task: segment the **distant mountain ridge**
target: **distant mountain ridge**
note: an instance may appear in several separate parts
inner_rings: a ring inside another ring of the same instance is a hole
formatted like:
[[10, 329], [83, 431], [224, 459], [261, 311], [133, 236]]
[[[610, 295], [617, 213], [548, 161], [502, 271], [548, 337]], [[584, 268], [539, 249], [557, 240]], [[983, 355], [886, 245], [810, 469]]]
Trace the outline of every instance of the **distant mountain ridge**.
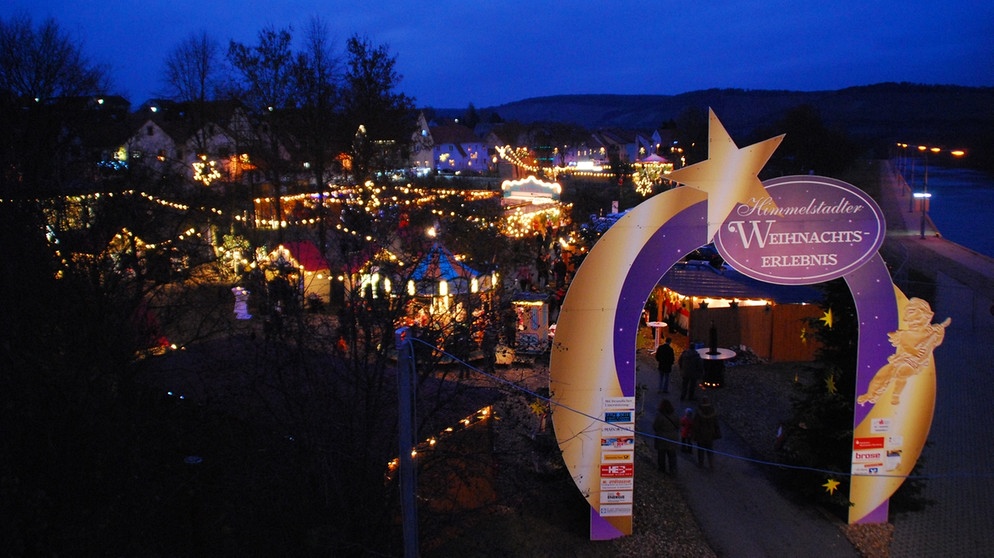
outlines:
[[907, 83], [881, 83], [837, 90], [807, 92], [774, 90], [710, 89], [674, 95], [563, 95], [532, 98], [478, 110], [482, 115], [494, 111], [505, 121], [515, 120], [525, 123], [548, 121], [576, 123], [590, 129], [614, 127], [649, 130], [675, 119], [687, 108], [713, 109], [734, 138], [744, 137], [761, 130], [769, 130], [791, 108], [806, 104], [816, 107], [827, 127], [843, 130], [855, 139], [872, 142], [904, 142], [978, 148], [989, 152], [994, 142], [994, 87], [970, 87], [950, 85], [923, 85]]

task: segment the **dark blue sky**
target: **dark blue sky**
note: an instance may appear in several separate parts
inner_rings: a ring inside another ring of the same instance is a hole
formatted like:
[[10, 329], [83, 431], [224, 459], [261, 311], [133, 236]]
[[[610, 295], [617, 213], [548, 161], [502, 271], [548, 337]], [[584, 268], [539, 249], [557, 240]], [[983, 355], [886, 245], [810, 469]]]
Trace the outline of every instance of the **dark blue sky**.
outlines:
[[226, 47], [229, 39], [252, 44], [259, 30], [268, 25], [303, 30], [311, 16], [318, 15], [329, 25], [332, 42], [340, 53], [347, 38], [356, 33], [389, 47], [404, 78], [399, 89], [415, 98], [418, 105], [445, 108], [484, 107], [536, 96], [595, 93], [628, 94], [674, 94], [706, 88], [821, 90], [891, 81], [994, 87], [994, 3], [975, 0], [915, 1], [791, 1], [709, 0], [702, 2], [565, 2], [505, 0], [497, 2], [434, 0], [430, 2], [303, 0], [172, 0], [106, 0], [99, 2], [7, 0], [0, 9], [0, 18], [26, 12], [37, 22], [51, 15], [68, 33], [83, 40], [85, 52], [95, 61], [108, 64], [118, 91], [138, 105], [159, 89], [164, 57], [184, 38], [206, 28]]

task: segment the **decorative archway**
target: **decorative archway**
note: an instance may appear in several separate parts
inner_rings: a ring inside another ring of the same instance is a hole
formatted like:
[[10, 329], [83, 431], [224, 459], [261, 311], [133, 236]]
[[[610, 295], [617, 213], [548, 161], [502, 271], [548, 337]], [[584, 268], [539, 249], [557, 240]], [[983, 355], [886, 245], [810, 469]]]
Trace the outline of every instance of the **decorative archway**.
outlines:
[[[577, 271], [561, 309], [549, 366], [556, 436], [565, 462], [579, 490], [591, 505], [591, 539], [602, 540], [631, 534], [634, 473], [635, 350], [638, 322], [645, 300], [660, 277], [684, 255], [714, 239], [718, 251], [744, 273], [760, 280], [790, 284], [812, 284], [843, 276], [853, 294], [860, 322], [857, 391], [868, 394], [874, 375], [881, 375], [897, 352], [888, 335], [908, 325], [901, 320], [908, 301], [894, 285], [878, 252], [886, 230], [881, 210], [871, 198], [851, 185], [821, 176], [786, 177], [762, 183], [757, 176], [783, 136], [738, 149], [712, 111], [709, 126], [709, 160], [675, 171], [669, 178], [685, 185], [651, 198], [628, 213], [601, 237]], [[850, 523], [886, 521], [888, 499], [910, 471], [923, 448], [934, 406], [934, 365], [930, 355], [915, 368], [916, 381], [897, 404], [886, 398], [896, 389], [891, 381], [868, 409], [861, 405], [855, 411]], [[902, 455], [897, 463], [885, 461], [890, 451]]]

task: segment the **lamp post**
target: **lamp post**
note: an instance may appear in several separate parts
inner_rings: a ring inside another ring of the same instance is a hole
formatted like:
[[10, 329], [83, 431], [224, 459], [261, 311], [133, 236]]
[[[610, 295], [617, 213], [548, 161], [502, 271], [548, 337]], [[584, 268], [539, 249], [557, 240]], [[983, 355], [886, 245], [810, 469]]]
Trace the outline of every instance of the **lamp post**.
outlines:
[[919, 203], [921, 204], [921, 215], [920, 236], [921, 240], [925, 238], [925, 227], [927, 212], [927, 206], [931, 196], [931, 194], [927, 192], [914, 192], [914, 198], [919, 199]]
[[930, 147], [923, 145], [919, 145], [917, 149], [923, 153], [923, 189], [921, 193], [915, 193], [914, 197], [919, 199], [921, 206], [921, 215], [920, 238], [925, 239], [925, 224], [927, 216], [927, 208], [931, 195], [928, 191], [928, 152], [938, 153], [942, 150], [937, 147]]

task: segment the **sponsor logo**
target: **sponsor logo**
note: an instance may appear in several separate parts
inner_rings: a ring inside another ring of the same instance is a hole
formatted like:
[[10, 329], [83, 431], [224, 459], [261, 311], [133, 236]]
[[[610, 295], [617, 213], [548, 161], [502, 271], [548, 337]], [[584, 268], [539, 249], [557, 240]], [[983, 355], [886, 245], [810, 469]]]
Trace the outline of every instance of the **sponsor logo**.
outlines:
[[602, 492], [608, 491], [625, 490], [633, 490], [634, 478], [602, 478], [600, 481], [600, 487]]
[[621, 449], [634, 447], [634, 436], [624, 436], [622, 437], [601, 438], [601, 445], [602, 449]]
[[885, 437], [864, 437], [862, 438], [854, 438], [853, 449], [856, 450], [883, 449], [885, 446]]
[[634, 425], [628, 426], [604, 425], [601, 429], [601, 434], [602, 438], [633, 436]]
[[868, 463], [854, 464], [852, 468], [852, 473], [855, 475], [877, 475], [883, 472], [884, 468], [884, 463], [880, 462], [875, 462], [873, 463]]
[[600, 516], [605, 517], [632, 516], [632, 504], [601, 504], [598, 511]]
[[870, 425], [872, 433], [879, 434], [884, 434], [890, 432], [891, 424], [891, 419], [887, 418], [878, 418], [871, 421]]
[[884, 459], [884, 452], [880, 451], [854, 451], [853, 456], [853, 461], [861, 463], [869, 461], [878, 461]]
[[633, 463], [634, 459], [634, 451], [603, 451], [601, 459], [601, 463]]
[[613, 463], [611, 464], [602, 464], [600, 467], [600, 477], [605, 478], [633, 477], [634, 471], [634, 465], [630, 463]]
[[601, 504], [629, 504], [633, 503], [633, 492], [629, 490], [623, 491], [617, 490], [615, 491], [601, 492]]
[[625, 411], [610, 411], [604, 413], [604, 421], [610, 423], [634, 423], [634, 411], [630, 410]]
[[608, 397], [603, 399], [603, 408], [606, 410], [610, 409], [625, 410], [634, 410], [635, 406], [635, 397]]

